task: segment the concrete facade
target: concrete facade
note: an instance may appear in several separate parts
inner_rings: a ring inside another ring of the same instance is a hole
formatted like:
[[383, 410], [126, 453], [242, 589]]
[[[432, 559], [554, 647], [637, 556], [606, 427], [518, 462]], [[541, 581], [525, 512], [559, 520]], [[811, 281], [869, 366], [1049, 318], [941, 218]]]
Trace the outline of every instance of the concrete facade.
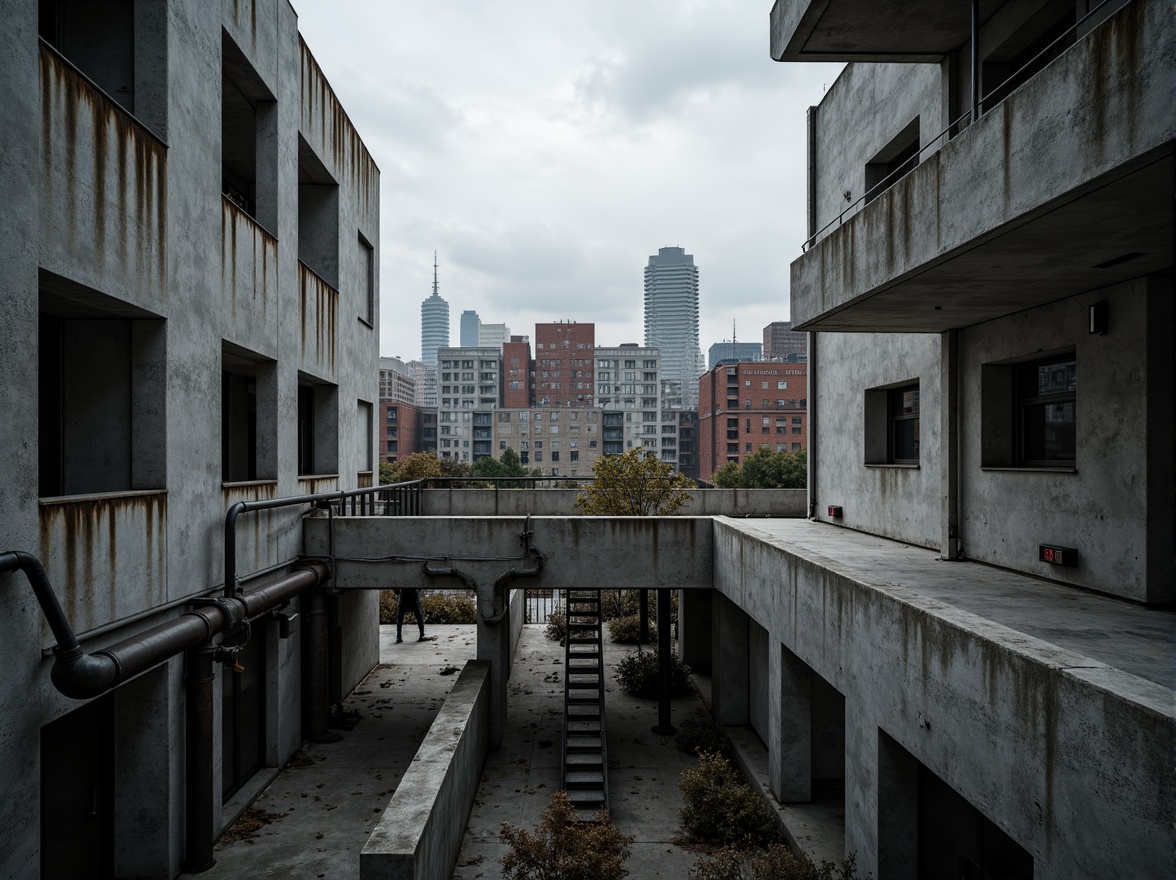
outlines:
[[[1140, 654], [1134, 638], [1150, 632], [1171, 653], [1173, 480], [1172, 134], [1158, 73], [1170, 74], [1175, 21], [1155, 3], [1114, 2], [1087, 19], [1088, 3], [982, 3], [974, 38], [966, 5], [894, 4], [881, 16], [876, 5], [846, 0], [779, 0], [771, 14], [773, 58], [852, 61], [809, 116], [809, 240], [791, 268], [792, 317], [809, 334], [809, 523], [717, 524], [710, 656], [719, 720], [748, 727], [767, 745], [769, 790], [778, 802], [812, 802], [844, 810], [844, 851], [856, 853], [861, 876], [1093, 877], [1171, 874], [1173, 802], [1162, 766], [1176, 730], [1170, 663]], [[972, 44], [980, 77], [971, 89]]]
[[[119, 641], [180, 614], [188, 600], [218, 589], [223, 579], [221, 544], [226, 509], [236, 501], [357, 487], [374, 471], [379, 259], [379, 172], [297, 30], [297, 16], [286, 1], [126, 3], [127, 16], [93, 15], [87, 4], [41, 4], [3, 0], [7, 50], [0, 67], [6, 123], [0, 136], [6, 357], [0, 368], [0, 397], [6, 415], [0, 473], [9, 490], [0, 506], [0, 546], [40, 556], [86, 651]], [[57, 876], [64, 856], [121, 876], [174, 877], [184, 861], [184, 662], [176, 657], [111, 693], [82, 705], [54, 691], [41, 649], [54, 643], [23, 574], [0, 576], [4, 606], [0, 642], [11, 648], [0, 703], [0, 876]], [[278, 766], [301, 744], [300, 645], [267, 620], [254, 627], [259, 663], [250, 663], [252, 709], [264, 719], [252, 760], [261, 768]], [[262, 513], [240, 536], [238, 573], [248, 589], [301, 553], [300, 511]], [[93, 834], [57, 817], [74, 784], [53, 764], [80, 737], [93, 750], [85, 766], [111, 775], [95, 779], [101, 828]], [[224, 792], [244, 792], [251, 778], [232, 780], [221, 762], [223, 688], [233, 675], [218, 670], [214, 733], [217, 746], [215, 792], [218, 821]], [[344, 687], [376, 663], [375, 642], [366, 632], [344, 640]], [[356, 596], [338, 606], [345, 629], [375, 613], [375, 596]]]
[[508, 447], [518, 454], [520, 463], [532, 470], [556, 476], [570, 476], [591, 477], [594, 465], [601, 455], [601, 413], [599, 409], [538, 408], [518, 409], [502, 408], [495, 413], [493, 426], [494, 456], [499, 459]]

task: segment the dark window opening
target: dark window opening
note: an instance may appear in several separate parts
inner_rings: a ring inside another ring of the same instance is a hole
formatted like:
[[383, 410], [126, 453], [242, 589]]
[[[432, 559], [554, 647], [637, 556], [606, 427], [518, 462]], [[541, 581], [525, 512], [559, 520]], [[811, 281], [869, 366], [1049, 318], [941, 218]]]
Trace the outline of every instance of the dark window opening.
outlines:
[[311, 147], [299, 135], [298, 144], [298, 259], [334, 289], [339, 289], [339, 188], [335, 179]]
[[221, 134], [221, 164], [222, 192], [227, 199], [270, 231], [277, 230], [277, 115], [275, 99], [242, 52], [226, 33], [222, 33]]
[[1033, 880], [1033, 860], [1030, 854], [936, 775], [920, 763], [918, 773], [918, 880], [986, 880], [990, 878], [1005, 880]]
[[987, 111], [1005, 99], [1013, 91], [1037, 74], [1073, 44], [1076, 35], [1070, 30], [1076, 21], [1074, 4], [1065, 0], [1054, 0], [1045, 4], [1026, 22], [1015, 30], [1005, 42], [985, 57], [981, 74], [981, 81], [984, 93], [980, 109]]
[[890, 424], [888, 460], [892, 463], [907, 464], [919, 464], [919, 386], [916, 384], [890, 390], [888, 395], [889, 405], [888, 417]]
[[866, 202], [871, 201], [903, 177], [919, 164], [920, 135], [919, 116], [912, 121], [881, 150], [865, 167]]
[[165, 322], [134, 307], [42, 271], [40, 300], [38, 381], [39, 491], [42, 497], [89, 494], [165, 488], [164, 410], [166, 347]]
[[1018, 429], [1017, 464], [1027, 467], [1074, 467], [1076, 458], [1076, 359], [1069, 357], [1018, 365], [1016, 369], [1016, 406]]
[[298, 390], [298, 422], [297, 427], [298, 449], [298, 472], [300, 476], [338, 474], [338, 415], [337, 386], [322, 383], [316, 384], [303, 377]]
[[374, 326], [376, 313], [376, 276], [374, 248], [361, 233], [358, 238], [363, 276], [361, 282], [364, 292], [364, 299], [361, 305], [361, 312], [359, 317], [368, 324]]
[[237, 482], [276, 478], [276, 364], [263, 360], [241, 348], [224, 343], [222, 355], [221, 428], [222, 481]]

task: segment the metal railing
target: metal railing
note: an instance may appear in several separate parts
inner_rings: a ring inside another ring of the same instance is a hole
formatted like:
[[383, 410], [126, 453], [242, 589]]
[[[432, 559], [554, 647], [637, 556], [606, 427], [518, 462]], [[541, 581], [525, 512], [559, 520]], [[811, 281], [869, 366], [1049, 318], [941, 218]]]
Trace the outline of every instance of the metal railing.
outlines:
[[[1106, 5], [1119, 0], [1102, 0], [1031, 58], [990, 90], [988, 96], [975, 95], [972, 106], [953, 121], [937, 135], [922, 146], [882, 180], [855, 201], [843, 209], [836, 219], [830, 221], [802, 244], [802, 253], [806, 252], [831, 228], [842, 224], [847, 214], [856, 213], [855, 209], [868, 202], [899, 182], [920, 164], [920, 157], [947, 136], [954, 137], [966, 130], [959, 127], [966, 121], [975, 122], [984, 113], [1001, 104], [1016, 92], [1016, 88], [989, 106], [985, 106], [985, 101], [1004, 84], [1032, 66], [1049, 53], [1055, 50], [1060, 43], [1072, 36], [1074, 32]], [[949, 135], [955, 129], [956, 135]]]

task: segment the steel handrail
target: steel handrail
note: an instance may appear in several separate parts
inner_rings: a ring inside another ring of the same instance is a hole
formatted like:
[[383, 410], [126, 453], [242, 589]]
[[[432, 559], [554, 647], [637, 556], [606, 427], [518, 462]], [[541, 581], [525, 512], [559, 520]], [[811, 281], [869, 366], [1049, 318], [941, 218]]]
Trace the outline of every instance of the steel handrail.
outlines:
[[[981, 97], [976, 107], [971, 107], [953, 121], [942, 131], [924, 145], [893, 172], [840, 212], [837, 218], [829, 222], [805, 241], [801, 248], [803, 254], [808, 251], [825, 232], [835, 225], [839, 226], [843, 223], [845, 215], [862, 204], [870, 201], [875, 197], [898, 183], [918, 165], [918, 161], [922, 154], [967, 119], [972, 118], [974, 111], [984, 107], [985, 97]], [[1031, 66], [1070, 35], [1111, 0], [1101, 1], [1029, 60], [1004, 80], [1007, 81]], [[1014, 93], [1011, 92], [992, 106], [999, 106]], [[913, 160], [915, 164], [898, 175], [902, 167]], [[979, 110], [976, 114], [977, 121], [980, 113], [987, 111]]]

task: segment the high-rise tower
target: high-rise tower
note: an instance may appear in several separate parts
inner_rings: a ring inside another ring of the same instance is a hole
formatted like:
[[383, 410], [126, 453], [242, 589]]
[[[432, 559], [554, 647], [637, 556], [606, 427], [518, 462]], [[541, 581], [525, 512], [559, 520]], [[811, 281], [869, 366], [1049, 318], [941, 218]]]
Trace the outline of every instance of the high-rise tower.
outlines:
[[682, 408], [691, 409], [697, 407], [698, 377], [703, 373], [703, 359], [699, 343], [699, 300], [698, 271], [692, 256], [679, 247], [664, 247], [651, 257], [644, 271], [645, 346], [658, 346], [662, 355], [662, 377], [664, 382], [680, 386]]
[[449, 306], [446, 300], [440, 297], [438, 291], [438, 272], [436, 251], [434, 257], [434, 274], [432, 295], [421, 303], [421, 342], [422, 360], [427, 366], [436, 367], [438, 348], [449, 347]]

